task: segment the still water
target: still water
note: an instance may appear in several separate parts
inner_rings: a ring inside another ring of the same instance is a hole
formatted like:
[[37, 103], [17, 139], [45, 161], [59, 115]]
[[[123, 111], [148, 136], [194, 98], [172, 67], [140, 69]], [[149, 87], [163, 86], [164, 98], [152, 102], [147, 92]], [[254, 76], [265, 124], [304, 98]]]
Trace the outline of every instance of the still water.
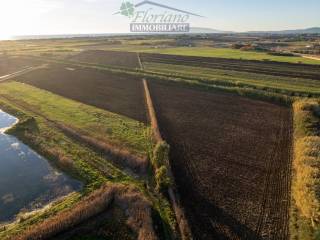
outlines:
[[49, 203], [55, 199], [66, 195], [74, 191], [80, 190], [82, 186], [81, 182], [75, 180], [52, 167], [45, 158], [39, 155], [27, 146], [14, 137], [4, 133], [5, 129], [9, 128], [17, 122], [16, 118], [0, 110], [0, 223], [13, 220], [18, 213], [24, 210], [30, 210], [39, 208]]

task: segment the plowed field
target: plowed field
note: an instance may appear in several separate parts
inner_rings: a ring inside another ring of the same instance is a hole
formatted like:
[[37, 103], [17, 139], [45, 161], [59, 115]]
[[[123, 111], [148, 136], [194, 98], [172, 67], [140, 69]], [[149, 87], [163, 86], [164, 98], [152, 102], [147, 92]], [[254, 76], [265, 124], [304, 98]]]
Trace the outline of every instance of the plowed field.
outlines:
[[18, 71], [22, 70], [28, 67], [36, 66], [41, 64], [41, 62], [36, 60], [25, 59], [21, 57], [18, 58], [14, 57], [0, 56], [0, 77], [6, 75], [11, 74]]
[[140, 78], [126, 75], [127, 74], [114, 74], [108, 72], [88, 69], [76, 68], [72, 66], [68, 67], [67, 65], [55, 64], [57, 65], [51, 65], [46, 69], [41, 69], [16, 78], [21, 81], [52, 92], [59, 95], [113, 112], [129, 117], [142, 122], [146, 122], [146, 115], [142, 81]]
[[137, 53], [129, 52], [111, 51], [95, 50], [91, 50], [89, 51], [85, 51], [71, 57], [68, 59], [70, 60], [82, 62], [93, 63], [103, 65], [108, 65], [121, 67], [132, 68], [140, 68], [139, 59], [138, 60], [138, 55]]
[[316, 65], [296, 64], [280, 62], [262, 61], [248, 60], [226, 59], [220, 58], [202, 57], [180, 56], [176, 55], [154, 54], [144, 53], [140, 54], [142, 62], [152, 62], [170, 64], [210, 68], [214, 69], [233, 70], [242, 72], [246, 72], [278, 76], [303, 78], [320, 80], [320, 66]]
[[171, 146], [171, 162], [179, 193], [194, 235], [195, 239], [236, 239], [247, 240], [266, 239], [283, 240], [288, 239], [288, 212], [290, 196], [291, 154], [291, 114], [290, 109], [272, 104], [223, 93], [211, 93], [182, 87], [151, 82], [150, 87], [162, 134]]

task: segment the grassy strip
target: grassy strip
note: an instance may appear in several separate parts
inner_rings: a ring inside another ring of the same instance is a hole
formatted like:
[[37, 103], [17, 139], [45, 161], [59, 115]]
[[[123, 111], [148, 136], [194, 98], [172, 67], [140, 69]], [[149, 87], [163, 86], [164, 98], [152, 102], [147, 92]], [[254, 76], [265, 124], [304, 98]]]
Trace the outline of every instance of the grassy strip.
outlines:
[[153, 167], [153, 171], [155, 174], [156, 190], [164, 195], [168, 195], [173, 207], [182, 239], [183, 240], [191, 239], [192, 237], [190, 228], [183, 210], [179, 205], [179, 202], [177, 198], [177, 194], [174, 190], [174, 177], [172, 173], [169, 158], [170, 146], [163, 139], [161, 135], [157, 118], [149, 88], [147, 80], [143, 78], [143, 82], [148, 111], [151, 124], [151, 128], [153, 132], [153, 141], [155, 142], [155, 146], [151, 158], [151, 163]]
[[223, 70], [199, 67], [186, 66], [180, 65], [157, 63], [145, 63], [144, 64], [145, 71], [160, 74], [166, 75], [169, 77], [181, 77], [187, 79], [198, 79], [199, 82], [218, 85], [233, 86], [238, 86], [249, 87], [259, 89], [268, 89], [275, 92], [284, 92], [291, 95], [296, 94], [302, 95], [303, 94], [311, 94], [320, 96], [320, 81], [311, 79], [304, 79], [284, 77], [279, 77], [262, 74], [240, 72], [232, 70]]
[[[48, 209], [23, 216], [23, 221], [12, 224], [0, 230], [0, 240], [6, 237], [10, 239], [28, 228], [45, 220], [54, 216], [61, 211], [74, 207], [76, 203], [106, 182], [119, 183], [136, 186], [151, 202], [156, 214], [159, 218], [160, 224], [163, 224], [161, 231], [164, 232], [165, 239], [171, 239], [172, 234], [175, 224], [175, 222], [171, 208], [169, 204], [165, 199], [153, 192], [153, 189], [147, 189], [144, 182], [134, 179], [112, 165], [104, 155], [94, 152], [84, 144], [70, 139], [59, 129], [58, 129], [44, 118], [34, 113], [21, 108], [12, 101], [0, 97], [0, 108], [20, 119], [20, 122], [13, 128], [9, 130], [9, 133], [16, 136], [22, 141], [27, 144], [49, 160], [56, 166], [58, 166], [68, 173], [81, 180], [86, 184], [84, 190], [80, 193], [73, 194], [58, 202], [53, 204]], [[5, 86], [2, 83], [1, 87]]]
[[200, 47], [175, 47], [157, 48], [153, 48], [134, 45], [123, 45], [119, 47], [109, 47], [108, 50], [128, 51], [135, 52], [156, 53], [174, 55], [192, 56], [207, 57], [214, 57], [218, 58], [247, 60], [268, 61], [279, 62], [311, 64], [317, 65], [320, 64], [320, 61], [310, 59], [306, 59], [298, 56], [294, 57], [282, 56], [274, 56], [264, 52], [250, 51], [244, 51], [236, 49], [226, 48]]
[[153, 80], [161, 82], [165, 81], [168, 84], [176, 84], [203, 90], [208, 91], [217, 91], [230, 93], [258, 100], [262, 100], [287, 106], [291, 106], [292, 103], [296, 97], [289, 96], [278, 93], [268, 92], [261, 90], [254, 89], [241, 87], [231, 87], [215, 85], [210, 84], [200, 83], [196, 81], [188, 80], [175, 79], [161, 78], [153, 78]]
[[151, 163], [155, 172], [156, 189], [160, 192], [165, 193], [170, 188], [172, 184], [169, 175], [169, 165], [170, 167], [169, 158], [169, 146], [162, 138], [159, 127], [152, 99], [150, 93], [147, 81], [146, 79], [143, 79], [144, 91], [150, 120], [151, 124], [152, 134], [153, 139], [156, 145], [155, 145], [151, 159]]
[[320, 150], [320, 101], [317, 99], [311, 99], [307, 100], [303, 99], [302, 100], [298, 100], [293, 104], [294, 116], [294, 174], [292, 188], [293, 197], [291, 215], [291, 239], [304, 240], [315, 240], [320, 238], [320, 198], [319, 194], [320, 190], [320, 172], [319, 168], [320, 164], [320, 158], [319, 154]]
[[[148, 84], [146, 79], [143, 79], [144, 93], [145, 93], [146, 103], [148, 111], [149, 119], [151, 123], [151, 127], [152, 133], [150, 139], [152, 143], [151, 148], [149, 154], [151, 161], [151, 167], [150, 172], [151, 184], [155, 184], [155, 188], [161, 198], [166, 194], [168, 190], [172, 185], [172, 181], [170, 177], [168, 168], [170, 167], [169, 162], [169, 145], [162, 139], [158, 125], [158, 121], [157, 120], [155, 111], [149, 89]], [[172, 214], [170, 217], [171, 222], [169, 224], [175, 229], [176, 222]]]
[[213, 57], [231, 59], [237, 59], [265, 61], [283, 62], [294, 63], [316, 64], [317, 66], [320, 62], [316, 60], [306, 59], [302, 57], [296, 56], [297, 57], [274, 56], [268, 54], [264, 52], [250, 51], [244, 51], [236, 49], [224, 48], [199, 47], [198, 47], [179, 47], [175, 48], [163, 48], [153, 49], [146, 52], [177, 55], [192, 56]]
[[[40, 118], [35, 118], [24, 111], [1, 99], [0, 102], [1, 109], [19, 118], [19, 123], [7, 132], [17, 137], [23, 142], [28, 144], [39, 153], [47, 158], [52, 163], [73, 176], [81, 180], [85, 183], [84, 190], [80, 193], [75, 193], [68, 196], [62, 200], [55, 202], [47, 209], [43, 211], [38, 211], [33, 214], [23, 215], [19, 216], [18, 222], [11, 224], [0, 231], [0, 239], [10, 238], [23, 231], [30, 225], [40, 222], [49, 217], [64, 209], [70, 208], [84, 196], [88, 193], [97, 188], [107, 179], [99, 173], [99, 171], [87, 163], [87, 159], [91, 159], [91, 161], [101, 161], [98, 156], [93, 154], [82, 146], [75, 144], [68, 139], [61, 133], [51, 128]], [[113, 172], [110, 168], [110, 176], [114, 176], [115, 179], [120, 180], [117, 171]]]
[[140, 156], [146, 156], [147, 152], [147, 147], [149, 139], [147, 135], [148, 133], [148, 127], [141, 123], [131, 119], [109, 112], [71, 100], [61, 97], [44, 90], [39, 89], [29, 85], [15, 82], [11, 82], [1, 85], [0, 92], [1, 95], [6, 95], [35, 109], [49, 119], [60, 123], [80, 129], [89, 136], [118, 146], [127, 148], [132, 152]]

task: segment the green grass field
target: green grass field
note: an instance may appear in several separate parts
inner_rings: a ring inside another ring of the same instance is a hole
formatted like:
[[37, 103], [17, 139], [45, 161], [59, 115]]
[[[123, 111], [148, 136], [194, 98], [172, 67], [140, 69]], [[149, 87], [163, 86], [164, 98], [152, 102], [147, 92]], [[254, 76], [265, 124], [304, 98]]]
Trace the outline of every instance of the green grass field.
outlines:
[[193, 48], [193, 47], [188, 48], [183, 47], [179, 48], [174, 48], [160, 49], [148, 50], [148, 52], [151, 52], [165, 54], [181, 55], [190, 56], [212, 57], [223, 58], [235, 59], [258, 60], [266, 60], [282, 62], [297, 63], [316, 64], [320, 64], [320, 61], [313, 60], [307, 59], [300, 57], [293, 57], [273, 56], [263, 52], [243, 51], [234, 49], [222, 48], [197, 47]]
[[[5, 111], [19, 118], [19, 122], [14, 128], [10, 129], [8, 133], [15, 136], [35, 150], [40, 154], [48, 159], [53, 166], [57, 167], [83, 182], [84, 186], [82, 191], [73, 193], [64, 198], [54, 202], [49, 206], [42, 209], [38, 209], [32, 212], [23, 213], [18, 216], [16, 221], [11, 223], [4, 228], [0, 228], [0, 239], [15, 239], [15, 235], [27, 229], [30, 225], [35, 224], [55, 215], [56, 213], [65, 209], [71, 208], [79, 201], [90, 192], [95, 190], [109, 179], [104, 176], [108, 175], [115, 182], [134, 182], [131, 178], [108, 162], [107, 160], [84, 145], [77, 143], [66, 136], [61, 132], [49, 125], [47, 121], [40, 116], [34, 114], [20, 108], [12, 102], [0, 96], [0, 108]], [[65, 164], [61, 159], [68, 159], [69, 163]], [[4, 84], [1, 84], [1, 89], [5, 88]], [[32, 116], [35, 121], [30, 121]], [[103, 169], [103, 175], [100, 169]]]
[[276, 56], [270, 55], [264, 52], [244, 51], [235, 49], [225, 48], [198, 47], [188, 47], [156, 48], [152, 48], [136, 46], [120, 46], [113, 48], [108, 48], [111, 50], [127, 51], [138, 52], [155, 53], [177, 55], [190, 56], [211, 57], [233, 59], [253, 60], [266, 61], [264, 60], [272, 61], [294, 63], [316, 64], [320, 64], [320, 61], [305, 58], [301, 57], [294, 57]]
[[[0, 109], [18, 118], [20, 122], [7, 133], [13, 135], [50, 161], [52, 165], [80, 180], [85, 184], [81, 192], [72, 194], [55, 202], [43, 209], [21, 215], [23, 221], [16, 221], [0, 229], [0, 239], [15, 239], [16, 235], [34, 225], [54, 216], [61, 211], [72, 208], [79, 201], [105, 183], [119, 183], [136, 187], [149, 200], [165, 225], [166, 234], [170, 234], [176, 224], [168, 201], [158, 194], [154, 193], [152, 186], [147, 189], [146, 184], [150, 180], [133, 176], [124, 169], [120, 169], [111, 162], [105, 155], [95, 151], [89, 146], [68, 136], [60, 129], [51, 124], [52, 121], [61, 123], [87, 131], [94, 137], [100, 138], [104, 137], [123, 144], [132, 150], [145, 155], [149, 154], [148, 148], [151, 144], [149, 127], [131, 119], [73, 101], [23, 83], [14, 82], [0, 83]], [[111, 225], [106, 224], [106, 229], [112, 229], [117, 232]]]
[[208, 81], [210, 84], [210, 80], [214, 85], [217, 81], [222, 82], [229, 82], [237, 85], [242, 84], [247, 85], [252, 87], [263, 88], [267, 88], [281, 90], [289, 92], [307, 93], [314, 94], [320, 94], [320, 81], [316, 80], [308, 79], [293, 78], [260, 74], [252, 73], [240, 72], [229, 70], [223, 70], [206, 68], [177, 65], [166, 64], [145, 62], [144, 65], [145, 70], [156, 73], [167, 74], [173, 76], [179, 76], [188, 78], [192, 78], [200, 80]]
[[0, 95], [5, 95], [31, 107], [39, 111], [49, 119], [84, 131], [91, 136], [98, 139], [104, 139], [117, 145], [123, 146], [136, 153], [145, 156], [147, 153], [147, 149], [149, 142], [149, 127], [144, 124], [128, 118], [71, 100], [61, 97], [51, 93], [31, 86], [26, 84], [14, 82], [1, 84]]

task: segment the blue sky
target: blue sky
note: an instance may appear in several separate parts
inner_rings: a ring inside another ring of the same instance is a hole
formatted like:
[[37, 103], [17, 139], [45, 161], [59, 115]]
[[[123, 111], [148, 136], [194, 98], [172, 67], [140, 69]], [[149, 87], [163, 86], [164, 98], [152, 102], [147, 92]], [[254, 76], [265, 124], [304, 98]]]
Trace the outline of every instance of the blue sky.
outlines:
[[[54, 34], [77, 33], [86, 33], [129, 32], [129, 21], [126, 17], [119, 15], [113, 15], [113, 13], [119, 10], [122, 0], [1, 0], [0, 5], [0, 39], [12, 35]], [[160, 0], [154, 0], [158, 2], [184, 10], [194, 12], [205, 16], [205, 18], [200, 18], [192, 17], [190, 20], [191, 25], [197, 27], [208, 27], [221, 30], [236, 31], [263, 30], [272, 30], [293, 29], [320, 26], [320, 19], [319, 14], [320, 4], [320, 0], [267, 0]], [[142, 0], [137, 0], [132, 3], [137, 3]]]

